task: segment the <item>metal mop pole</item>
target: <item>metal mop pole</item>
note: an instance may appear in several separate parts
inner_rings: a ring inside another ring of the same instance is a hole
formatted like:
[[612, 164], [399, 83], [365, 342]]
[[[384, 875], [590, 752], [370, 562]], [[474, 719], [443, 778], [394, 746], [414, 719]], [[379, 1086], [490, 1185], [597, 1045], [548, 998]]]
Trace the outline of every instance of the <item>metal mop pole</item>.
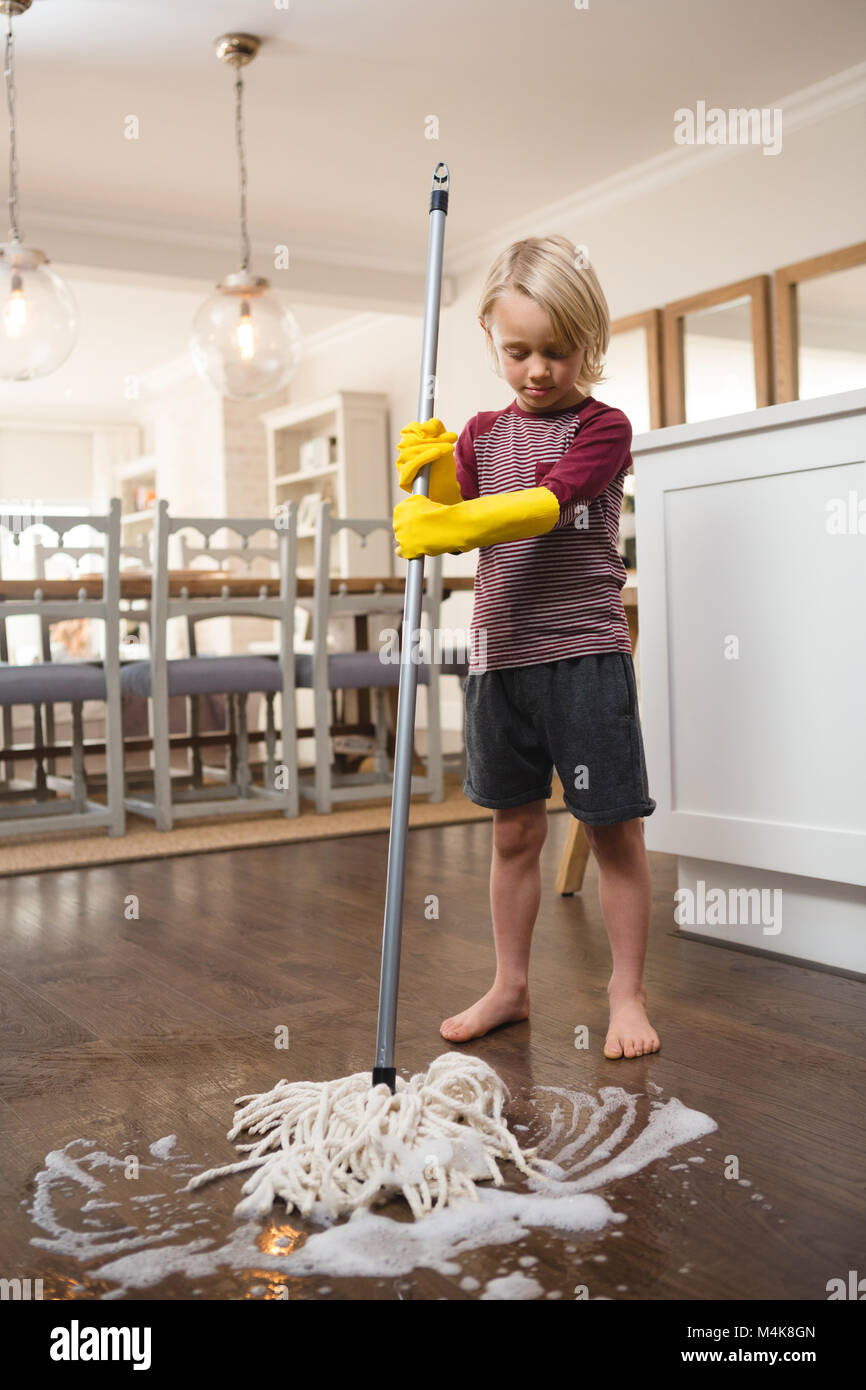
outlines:
[[[372, 1073], [372, 1085], [387, 1084], [393, 1094], [397, 1086], [394, 1059], [407, 839], [410, 802], [418, 664], [411, 659], [416, 633], [420, 628], [425, 556], [409, 560], [405, 591], [391, 813], [375, 1066]], [[418, 419], [422, 423], [433, 416], [444, 237], [449, 195], [450, 177], [447, 164], [441, 162], [434, 168], [431, 192]], [[429, 464], [415, 478], [411, 492], [428, 495]]]

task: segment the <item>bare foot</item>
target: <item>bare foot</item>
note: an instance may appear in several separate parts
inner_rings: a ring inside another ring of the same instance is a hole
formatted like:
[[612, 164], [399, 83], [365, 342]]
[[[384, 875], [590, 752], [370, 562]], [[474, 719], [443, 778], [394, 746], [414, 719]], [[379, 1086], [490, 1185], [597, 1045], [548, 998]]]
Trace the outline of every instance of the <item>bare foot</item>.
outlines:
[[444, 1021], [440, 1029], [441, 1036], [450, 1042], [464, 1042], [483, 1035], [493, 1028], [506, 1023], [524, 1020], [529, 1016], [529, 994], [527, 988], [509, 988], [495, 984], [483, 997], [467, 1010]]
[[610, 1023], [603, 1051], [606, 1058], [611, 1059], [632, 1058], [656, 1052], [660, 1049], [660, 1039], [650, 1023], [646, 1011], [646, 990], [642, 987], [636, 992], [632, 990], [620, 993], [609, 988], [610, 1006]]

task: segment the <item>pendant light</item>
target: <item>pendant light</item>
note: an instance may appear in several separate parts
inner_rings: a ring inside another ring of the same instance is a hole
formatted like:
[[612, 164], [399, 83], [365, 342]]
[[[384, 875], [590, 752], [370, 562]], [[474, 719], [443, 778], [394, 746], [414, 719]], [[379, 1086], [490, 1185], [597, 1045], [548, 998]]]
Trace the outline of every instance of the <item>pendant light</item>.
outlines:
[[75, 300], [67, 286], [48, 266], [48, 259], [42, 251], [22, 244], [17, 213], [17, 182], [14, 41], [11, 20], [30, 8], [31, 0], [0, 0], [0, 14], [6, 15], [8, 23], [5, 48], [5, 77], [9, 122], [9, 204], [10, 224], [9, 242], [0, 243], [0, 380], [22, 381], [50, 375], [67, 359], [76, 342], [78, 322]]
[[239, 162], [241, 269], [226, 275], [212, 296], [203, 303], [194, 320], [190, 348], [197, 371], [223, 396], [232, 399], [254, 399], [275, 393], [291, 379], [301, 358], [301, 335], [294, 315], [283, 306], [267, 279], [250, 274], [250, 246], [246, 216], [246, 191], [247, 179], [242, 110], [243, 87], [242, 68], [256, 56], [261, 41], [251, 34], [226, 34], [216, 41], [216, 57], [236, 69], [236, 134]]

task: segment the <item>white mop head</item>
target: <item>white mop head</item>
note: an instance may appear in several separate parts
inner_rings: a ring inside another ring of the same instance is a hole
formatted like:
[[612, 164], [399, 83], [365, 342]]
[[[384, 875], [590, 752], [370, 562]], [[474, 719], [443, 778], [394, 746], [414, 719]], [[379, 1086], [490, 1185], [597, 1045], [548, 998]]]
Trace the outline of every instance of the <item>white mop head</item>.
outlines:
[[256, 1170], [241, 1188], [245, 1196], [234, 1211], [237, 1218], [266, 1215], [277, 1198], [306, 1216], [314, 1210], [333, 1218], [376, 1203], [402, 1191], [416, 1219], [461, 1197], [477, 1201], [476, 1180], [504, 1183], [496, 1160], [509, 1160], [528, 1175], [537, 1150], [521, 1150], [501, 1116], [511, 1096], [496, 1072], [479, 1058], [448, 1051], [407, 1082], [398, 1076], [394, 1095], [384, 1083], [372, 1088], [369, 1070], [330, 1082], [279, 1082], [269, 1093], [240, 1097], [236, 1104], [245, 1103], [227, 1137], [232, 1141], [242, 1132], [265, 1137], [237, 1147], [250, 1157], [200, 1174], [186, 1185], [193, 1189], [213, 1179], [250, 1168]]

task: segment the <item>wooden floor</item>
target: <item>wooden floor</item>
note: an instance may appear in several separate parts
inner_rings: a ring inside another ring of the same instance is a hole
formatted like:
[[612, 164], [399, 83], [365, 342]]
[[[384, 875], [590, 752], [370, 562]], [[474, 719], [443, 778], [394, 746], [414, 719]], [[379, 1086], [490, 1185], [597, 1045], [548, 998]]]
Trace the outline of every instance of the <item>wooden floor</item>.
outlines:
[[[864, 986], [861, 981], [681, 938], [673, 925], [674, 859], [651, 854], [654, 903], [647, 981], [650, 1016], [663, 1042], [656, 1057], [614, 1062], [603, 1058], [609, 952], [598, 903], [596, 863], [591, 859], [582, 895], [560, 898], [552, 887], [568, 820], [552, 814], [543, 865], [546, 886], [532, 953], [532, 1019], [471, 1044], [505, 1079], [524, 1118], [533, 1088], [556, 1086], [591, 1092], [613, 1086], [637, 1095], [644, 1124], [654, 1102], [675, 1099], [714, 1118], [718, 1130], [600, 1189], [625, 1222], [579, 1236], [535, 1231], [516, 1245], [490, 1247], [461, 1256], [459, 1276], [423, 1269], [391, 1278], [284, 1278], [272, 1269], [225, 1268], [196, 1275], [160, 1269], [148, 1287], [128, 1287], [96, 1276], [93, 1229], [147, 1229], [163, 1244], [165, 1223], [185, 1219], [175, 1239], [228, 1240], [241, 1179], [229, 1179], [195, 1194], [202, 1206], [177, 1197], [180, 1177], [235, 1156], [225, 1138], [236, 1095], [267, 1089], [280, 1077], [324, 1079], [371, 1067], [374, 1042], [387, 841], [386, 834], [22, 877], [1, 882], [2, 924], [0, 1103], [0, 1229], [4, 1277], [43, 1278], [44, 1298], [262, 1298], [285, 1284], [292, 1299], [478, 1299], [493, 1278], [520, 1272], [533, 1276], [543, 1297], [573, 1298], [579, 1284], [595, 1299], [826, 1299], [826, 1281], [862, 1267], [863, 1245]], [[471, 1003], [491, 983], [493, 958], [487, 894], [492, 828], [490, 822], [414, 831], [410, 834], [397, 1060], [403, 1073], [424, 1069], [447, 1046], [437, 1033], [441, 1019]], [[115, 1158], [140, 1158], [138, 1181], [110, 1166], [89, 1170], [107, 1186], [82, 1190], [51, 1218], [81, 1234], [78, 1257], [33, 1245], [30, 1238], [52, 1239], [43, 1205], [30, 1214], [37, 1190], [44, 1196], [45, 1156], [78, 1139]], [[280, 1208], [262, 1228], [262, 1252], [282, 1233], [301, 1246], [309, 1227]], [[150, 1156], [149, 1145], [172, 1133], [178, 1141], [165, 1161]], [[102, 1218], [81, 1209], [88, 1199], [117, 1201]], [[589, 1026], [590, 1050], [575, 1050], [575, 1027]], [[289, 1051], [274, 1051], [275, 1028], [289, 1028]], [[425, 898], [439, 897], [439, 920], [425, 920]], [[128, 919], [130, 894], [139, 898], [139, 920]], [[732, 1155], [742, 1182], [724, 1176]]]

